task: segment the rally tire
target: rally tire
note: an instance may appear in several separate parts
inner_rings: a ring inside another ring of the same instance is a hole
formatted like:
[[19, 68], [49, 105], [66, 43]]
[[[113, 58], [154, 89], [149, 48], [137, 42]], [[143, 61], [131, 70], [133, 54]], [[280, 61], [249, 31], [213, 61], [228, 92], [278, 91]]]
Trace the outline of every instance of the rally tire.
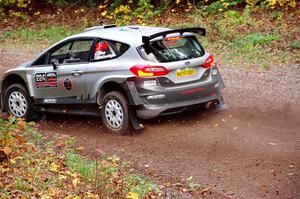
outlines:
[[32, 105], [28, 92], [25, 87], [20, 84], [13, 84], [7, 88], [4, 95], [4, 104], [5, 108], [8, 113], [9, 114], [18, 118], [21, 118], [26, 120], [30, 120], [32, 115], [33, 115]]
[[113, 91], [108, 93], [103, 97], [101, 108], [101, 116], [103, 123], [107, 129], [114, 133], [121, 134], [119, 135], [124, 135], [128, 132], [130, 128], [129, 111], [128, 101], [125, 96], [121, 93], [117, 91]]

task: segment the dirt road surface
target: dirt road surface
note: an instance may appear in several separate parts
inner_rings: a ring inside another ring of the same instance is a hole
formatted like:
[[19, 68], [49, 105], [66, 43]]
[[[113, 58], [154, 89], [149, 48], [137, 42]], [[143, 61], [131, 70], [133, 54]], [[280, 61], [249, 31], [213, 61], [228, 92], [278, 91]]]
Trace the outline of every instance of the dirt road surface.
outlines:
[[[226, 111], [218, 113], [199, 109], [176, 115], [161, 117], [143, 122], [146, 128], [142, 131], [126, 136], [113, 135], [104, 128], [98, 118], [77, 116], [54, 115], [38, 122], [39, 129], [46, 134], [58, 133], [71, 135], [77, 137], [78, 144], [85, 147], [87, 154], [92, 154], [96, 149], [100, 149], [107, 154], [114, 154], [134, 163], [136, 169], [151, 177], [163, 186], [186, 180], [189, 176], [193, 176], [193, 181], [200, 184], [201, 189], [207, 188], [211, 191], [204, 192], [198, 191], [182, 195], [183, 198], [268, 198], [272, 199], [281, 198], [300, 198], [300, 69], [299, 65], [283, 67], [273, 67], [269, 70], [264, 70], [257, 68], [250, 68], [227, 66], [225, 61], [220, 67], [226, 86], [224, 97], [229, 107]], [[32, 57], [34, 53], [23, 52], [18, 54], [14, 51], [2, 49], [0, 55], [1, 73], [20, 62]], [[178, 197], [168, 194], [169, 199]], [[18, 57], [12, 62], [10, 57]]]

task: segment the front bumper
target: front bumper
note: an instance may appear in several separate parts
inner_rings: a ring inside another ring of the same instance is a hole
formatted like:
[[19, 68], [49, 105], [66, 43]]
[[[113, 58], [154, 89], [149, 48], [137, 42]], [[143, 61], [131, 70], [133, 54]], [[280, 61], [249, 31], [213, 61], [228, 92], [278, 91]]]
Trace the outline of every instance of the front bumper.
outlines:
[[135, 105], [136, 109], [137, 117], [141, 119], [149, 119], [161, 115], [165, 115], [174, 113], [181, 112], [187, 109], [193, 108], [197, 105], [207, 102], [211, 101], [215, 101], [219, 102], [223, 100], [222, 99], [221, 89], [224, 88], [224, 84], [219, 72], [215, 75], [211, 75], [211, 79], [208, 81], [201, 81], [190, 83], [186, 83], [185, 85], [181, 85], [168, 87], [162, 86], [159, 80], [157, 80], [158, 84], [157, 86], [149, 87], [143, 85], [144, 79], [134, 79], [127, 81], [127, 87], [130, 93], [130, 104]]

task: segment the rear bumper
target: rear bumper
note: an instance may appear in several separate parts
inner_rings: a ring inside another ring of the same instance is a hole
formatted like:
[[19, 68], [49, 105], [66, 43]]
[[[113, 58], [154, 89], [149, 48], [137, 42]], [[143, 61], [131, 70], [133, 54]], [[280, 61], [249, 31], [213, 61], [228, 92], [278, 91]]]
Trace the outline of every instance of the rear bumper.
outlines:
[[189, 109], [195, 108], [196, 106], [206, 102], [217, 100], [221, 100], [222, 99], [222, 95], [221, 94], [217, 96], [209, 96], [197, 99], [180, 102], [159, 106], [144, 105], [137, 110], [137, 117], [141, 119], [148, 119], [156, 117], [160, 115], [165, 115], [177, 113], [182, 112]]
[[171, 87], [164, 87], [159, 84], [153, 87], [149, 87], [143, 86], [140, 79], [133, 80], [131, 81], [127, 81], [127, 87], [130, 93], [130, 104], [135, 106], [136, 108], [137, 117], [141, 119], [149, 119], [161, 115], [165, 115], [185, 111], [183, 110], [195, 108], [198, 105], [211, 101], [215, 101], [219, 102], [222, 101], [222, 96], [221, 89], [225, 87], [222, 79], [219, 73], [216, 75], [212, 75], [210, 81], [205, 82], [201, 81], [188, 84]]

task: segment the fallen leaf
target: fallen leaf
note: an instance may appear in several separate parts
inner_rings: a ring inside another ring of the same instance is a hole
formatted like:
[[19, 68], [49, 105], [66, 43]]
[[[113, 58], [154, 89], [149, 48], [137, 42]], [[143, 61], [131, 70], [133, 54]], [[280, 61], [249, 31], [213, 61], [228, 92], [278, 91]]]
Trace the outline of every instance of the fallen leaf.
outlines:
[[8, 155], [12, 152], [12, 148], [11, 148], [7, 146], [6, 146], [1, 150], [7, 155]]
[[59, 166], [54, 163], [55, 162], [52, 162], [49, 167], [49, 170], [53, 172], [58, 172], [58, 170]]
[[75, 148], [79, 151], [81, 151], [85, 149], [85, 147], [82, 146]]
[[126, 198], [131, 199], [139, 199], [139, 194], [135, 192], [129, 192]]
[[16, 164], [16, 160], [13, 158], [14, 159], [10, 159], [10, 163], [12, 164]]

